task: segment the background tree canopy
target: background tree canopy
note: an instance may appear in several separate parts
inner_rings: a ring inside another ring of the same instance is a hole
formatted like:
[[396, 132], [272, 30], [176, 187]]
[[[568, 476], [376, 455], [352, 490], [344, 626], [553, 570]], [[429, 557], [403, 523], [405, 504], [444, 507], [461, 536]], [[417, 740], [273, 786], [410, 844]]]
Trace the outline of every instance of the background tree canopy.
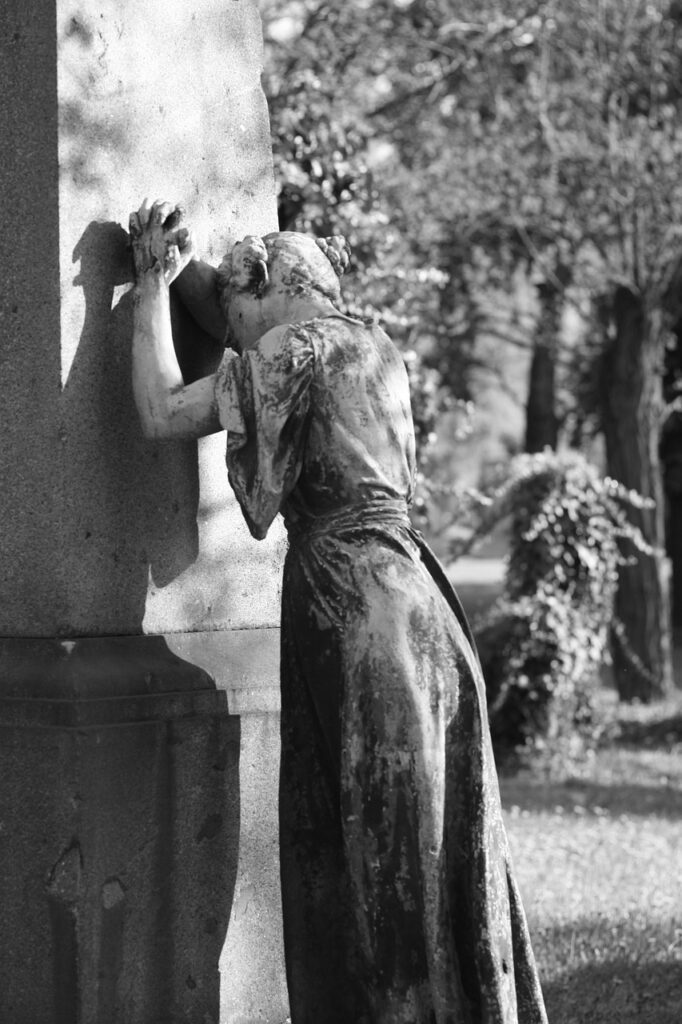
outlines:
[[[655, 554], [622, 568], [615, 609], [621, 640], [613, 645], [620, 695], [647, 698], [671, 687], [670, 630], [666, 569], [663, 468], [667, 467], [669, 509], [680, 505], [682, 426], [678, 337], [682, 335], [682, 181], [679, 170], [682, 147], [682, 3], [678, 0], [570, 0], [509, 4], [500, 0], [261, 0], [266, 34], [265, 86], [270, 102], [281, 228], [345, 234], [354, 248], [355, 270], [346, 290], [349, 307], [376, 309], [404, 353], [411, 375], [424, 474], [446, 480], [453, 461], [431, 444], [438, 428], [447, 441], [464, 432], [472, 399], [480, 409], [483, 388], [501, 398], [510, 391], [523, 408], [516, 431], [505, 428], [509, 415], [491, 415], [498, 453], [570, 446], [600, 452], [604, 471], [648, 500], [632, 508], [633, 522]], [[679, 587], [682, 576], [681, 528], [669, 519], [668, 541]], [[478, 422], [478, 454], [486, 445]]]

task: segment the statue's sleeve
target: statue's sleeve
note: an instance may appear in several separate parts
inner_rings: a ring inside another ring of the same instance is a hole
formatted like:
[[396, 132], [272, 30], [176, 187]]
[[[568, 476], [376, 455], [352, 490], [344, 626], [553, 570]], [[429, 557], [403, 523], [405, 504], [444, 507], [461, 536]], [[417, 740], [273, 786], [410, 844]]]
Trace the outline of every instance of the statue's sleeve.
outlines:
[[302, 465], [306, 423], [310, 406], [310, 388], [314, 365], [313, 346], [302, 328], [293, 327], [264, 336], [255, 348], [241, 355], [228, 351], [218, 369], [216, 383], [216, 400], [221, 424], [227, 432], [227, 449], [226, 458], [229, 479], [252, 535], [261, 540], [298, 480]]

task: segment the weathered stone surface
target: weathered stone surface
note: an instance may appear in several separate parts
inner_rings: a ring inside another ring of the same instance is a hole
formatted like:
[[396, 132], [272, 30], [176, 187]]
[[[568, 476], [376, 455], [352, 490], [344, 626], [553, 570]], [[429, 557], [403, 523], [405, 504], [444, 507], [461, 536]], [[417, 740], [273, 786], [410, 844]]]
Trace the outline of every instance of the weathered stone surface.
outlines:
[[[84, 713], [82, 702], [100, 698], [160, 694], [167, 698], [169, 691], [200, 691], [216, 689], [212, 679], [206, 671], [173, 653], [163, 636], [140, 636], [67, 639], [52, 638], [0, 638], [0, 696], [5, 699], [5, 708], [9, 707], [8, 698], [49, 698], [62, 701], [74, 717]], [[53, 724], [79, 724], [76, 719]]]
[[[282, 532], [260, 546], [250, 539], [226, 482], [222, 435], [194, 444], [153, 445], [140, 433], [130, 385], [131, 269], [124, 224], [145, 193], [184, 202], [204, 256], [216, 262], [236, 237], [277, 227], [266, 109], [260, 87], [261, 29], [254, 1], [88, 0], [37, 5], [5, 0], [0, 47], [0, 180], [6, 241], [0, 253], [0, 390], [3, 412], [0, 476], [0, 900], [0, 1020], [18, 1024], [46, 1024], [77, 1019], [127, 1024], [214, 1020], [217, 1002], [217, 962], [234, 885], [236, 906], [221, 962], [223, 1020], [282, 1020], [286, 1017], [279, 916], [276, 801], [278, 751], [277, 632]], [[236, 881], [235, 724], [203, 669], [208, 669], [242, 719], [243, 843]], [[230, 770], [215, 772], [209, 752], [227, 741]], [[220, 778], [226, 826], [215, 830]], [[184, 365], [198, 365], [185, 340], [180, 342]]]
[[197, 444], [155, 445], [141, 438], [130, 385], [131, 271], [124, 224], [144, 193], [184, 201], [205, 257], [217, 260], [235, 237], [276, 227], [267, 116], [259, 80], [262, 56], [259, 19], [253, 3], [106, 0], [73, 6], [61, 0], [38, 13], [29, 5], [7, 0], [0, 46], [0, 133], [13, 143], [0, 152], [0, 191], [5, 199], [7, 239], [1, 255], [0, 343], [3, 377], [4, 438], [0, 457], [1, 491], [0, 628], [12, 636], [79, 636], [276, 624], [281, 534], [260, 547], [252, 544], [231, 496], [223, 469], [223, 439], [217, 436]]
[[230, 711], [241, 716], [240, 809], [241, 830], [239, 862], [230, 923], [221, 959], [221, 1020], [227, 1024], [281, 1023], [288, 1015], [282, 941], [277, 802], [279, 766], [279, 628], [225, 631], [208, 635], [197, 633], [176, 634], [167, 639], [173, 653], [196, 664], [219, 679], [225, 679], [225, 665], [230, 665], [225, 684]]
[[[7, 703], [0, 698], [0, 902], [3, 908], [2, 950], [0, 956], [0, 1019], [15, 1024], [70, 1024], [78, 1020], [109, 1024], [219, 1021], [219, 959], [227, 928], [236, 876], [239, 827], [239, 725], [220, 693], [205, 691], [197, 709], [196, 693], [176, 695], [167, 701], [157, 697], [145, 716], [138, 698], [117, 698], [120, 721], [116, 721], [108, 701], [91, 701], [89, 724], [71, 728], [60, 725], [62, 701], [23, 701], [26, 724], [17, 724], [22, 711], [13, 704], [6, 724]], [[42, 705], [39, 726], [35, 724], [37, 704]]]

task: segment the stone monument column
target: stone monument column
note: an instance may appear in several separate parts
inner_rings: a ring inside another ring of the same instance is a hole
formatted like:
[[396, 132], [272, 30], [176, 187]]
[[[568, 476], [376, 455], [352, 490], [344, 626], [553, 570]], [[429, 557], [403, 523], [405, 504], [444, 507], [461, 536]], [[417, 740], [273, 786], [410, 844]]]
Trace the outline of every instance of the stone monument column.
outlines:
[[[132, 294], [126, 218], [145, 195], [184, 203], [203, 257], [216, 263], [234, 238], [277, 228], [267, 115], [259, 79], [262, 60], [260, 24], [253, 0], [88, 0], [33, 3], [5, 0], [0, 48], [0, 189], [4, 210], [0, 304], [0, 829], [0, 1020], [13, 1024], [158, 1024], [283, 1020], [287, 1012], [280, 939], [276, 833], [278, 617], [282, 533], [259, 545], [248, 536], [226, 481], [223, 434], [194, 443], [152, 444], [141, 436], [131, 390]], [[195, 345], [186, 314], [175, 312], [180, 358], [191, 376], [211, 369], [219, 355], [215, 345]]]

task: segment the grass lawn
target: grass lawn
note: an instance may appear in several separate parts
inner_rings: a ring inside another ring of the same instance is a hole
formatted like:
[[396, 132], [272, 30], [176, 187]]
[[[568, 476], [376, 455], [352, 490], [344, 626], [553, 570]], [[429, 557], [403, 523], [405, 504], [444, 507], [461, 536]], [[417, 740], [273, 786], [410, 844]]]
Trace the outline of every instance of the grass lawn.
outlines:
[[[676, 699], [649, 708], [621, 706], [605, 692], [604, 698], [615, 725], [610, 738], [591, 760], [564, 779], [550, 781], [527, 772], [501, 778], [500, 782], [510, 842], [543, 984], [550, 1024], [682, 1024], [682, 689]], [[452, 576], [468, 613], [474, 618], [493, 600], [500, 586], [486, 566], [478, 579], [471, 566], [463, 565]]]
[[620, 736], [599, 752], [582, 776], [558, 782], [544, 782], [528, 774], [501, 779], [503, 801], [518, 880], [523, 894], [544, 990], [550, 1024], [682, 1024], [682, 699], [675, 704], [640, 711], [641, 734], [634, 740], [625, 717]]

